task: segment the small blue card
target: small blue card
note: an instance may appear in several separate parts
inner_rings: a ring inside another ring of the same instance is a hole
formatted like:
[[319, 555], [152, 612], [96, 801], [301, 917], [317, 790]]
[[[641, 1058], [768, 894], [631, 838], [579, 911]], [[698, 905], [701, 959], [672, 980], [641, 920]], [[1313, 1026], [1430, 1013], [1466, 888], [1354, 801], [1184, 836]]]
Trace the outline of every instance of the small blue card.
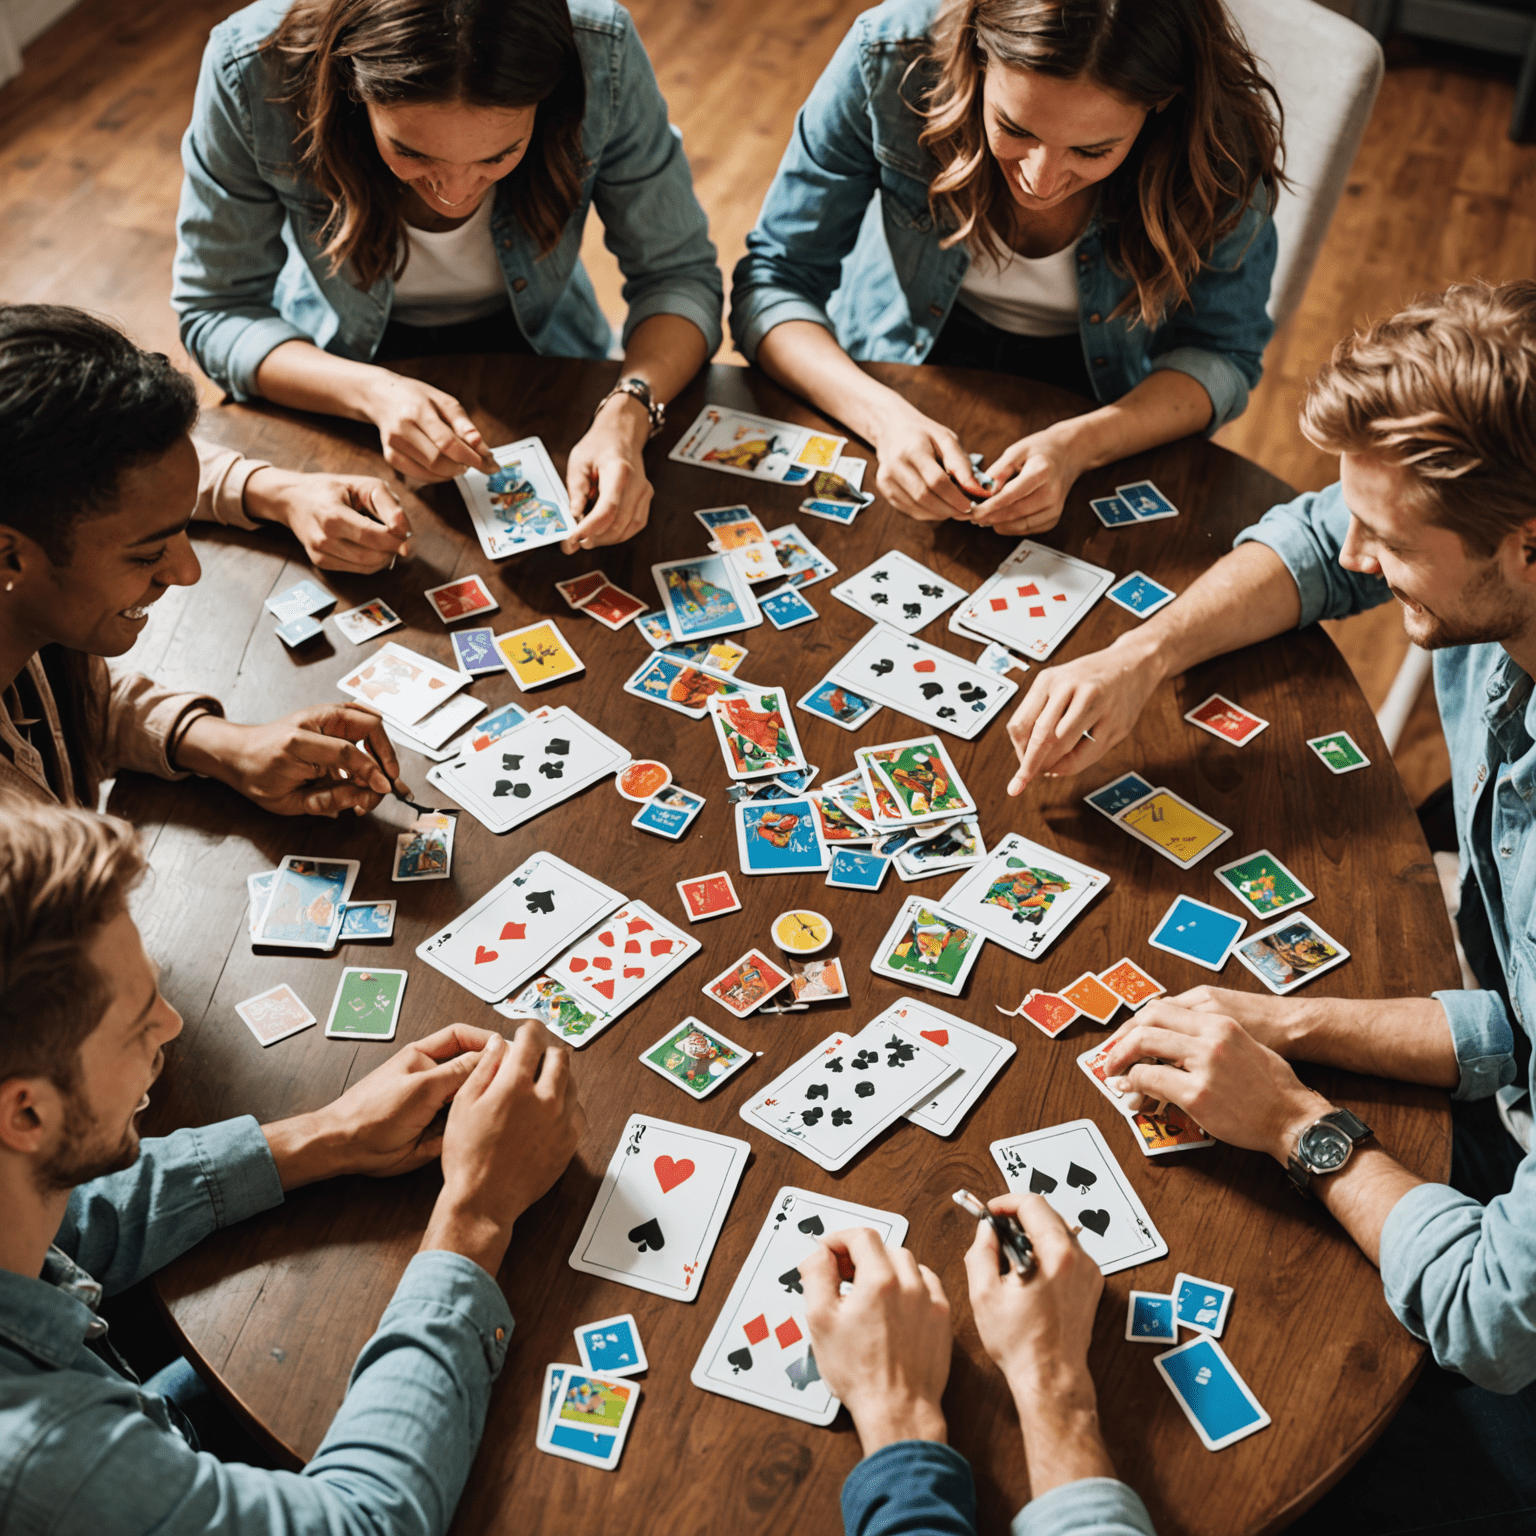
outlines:
[[473, 676], [504, 672], [505, 668], [494, 643], [494, 630], [488, 626], [452, 632], [450, 636], [459, 669]]
[[1173, 1294], [1178, 1324], [1217, 1337], [1223, 1332], [1234, 1294], [1232, 1287], [1209, 1281], [1181, 1271], [1175, 1278]]
[[529, 718], [528, 712], [514, 704], [506, 704], [487, 715], [474, 727], [468, 749], [476, 751], [483, 750]]
[[1137, 519], [1133, 510], [1117, 496], [1090, 500], [1090, 507], [1105, 527], [1111, 527], [1135, 523]]
[[759, 607], [776, 629], [784, 630], [815, 619], [819, 616], [813, 606], [794, 588], [785, 588], [759, 600]]
[[1214, 972], [1221, 972], [1233, 946], [1247, 927], [1247, 921], [1187, 896], [1180, 896], [1174, 901], [1148, 941], [1154, 947], [1188, 960]]
[[830, 887], [869, 891], [879, 891], [890, 865], [890, 860], [864, 851], [847, 848], [836, 848], [832, 852], [826, 883]]
[[1210, 1337], [1200, 1337], [1154, 1358], [1154, 1363], [1208, 1450], [1218, 1451], [1270, 1424], [1271, 1420], [1245, 1382], [1238, 1375], [1218, 1344]]
[[1139, 571], [1133, 573], [1108, 589], [1106, 596], [1115, 603], [1141, 618], [1146, 618], [1174, 600], [1177, 594]]
[[606, 1376], [621, 1377], [636, 1374], [648, 1369], [648, 1362], [633, 1314], [624, 1314], [577, 1328], [574, 1335], [582, 1364], [586, 1369]]
[[862, 508], [857, 505], [815, 498], [801, 502], [800, 510], [814, 516], [845, 525], [852, 523]]
[[1106, 816], [1112, 819], [1128, 806], [1152, 793], [1154, 787], [1134, 773], [1127, 773], [1084, 797], [1085, 802]]
[[824, 871], [831, 862], [813, 808], [808, 799], [792, 799], [744, 802], [733, 807], [741, 871], [748, 874], [767, 874]]
[[1177, 1342], [1178, 1334], [1174, 1297], [1167, 1294], [1132, 1290], [1129, 1295], [1125, 1338], [1131, 1342]]
[[322, 625], [312, 615], [301, 614], [278, 625], [275, 632], [285, 645], [291, 648], [303, 643], [322, 633]]
[[1116, 495], [1131, 511], [1138, 522], [1177, 516], [1177, 508], [1148, 480], [1115, 487]]
[[396, 902], [391, 900], [365, 902], [350, 902], [344, 906], [339, 941], [343, 943], [363, 940], [386, 939], [392, 937], [396, 912]]
[[632, 825], [672, 840], [681, 838], [698, 814], [704, 803], [705, 798], [672, 785], [665, 788], [646, 802], [632, 820]]
[[306, 578], [288, 589], [265, 600], [264, 606], [279, 620], [285, 623], [295, 617], [320, 613], [334, 604], [337, 599], [313, 581]]
[[634, 622], [636, 627], [642, 634], [653, 649], [659, 649], [673, 645], [675, 641], [664, 611], [656, 610], [640, 615]]
[[820, 683], [798, 701], [798, 707], [851, 731], [858, 730], [881, 705], [857, 694], [842, 684], [829, 679]]

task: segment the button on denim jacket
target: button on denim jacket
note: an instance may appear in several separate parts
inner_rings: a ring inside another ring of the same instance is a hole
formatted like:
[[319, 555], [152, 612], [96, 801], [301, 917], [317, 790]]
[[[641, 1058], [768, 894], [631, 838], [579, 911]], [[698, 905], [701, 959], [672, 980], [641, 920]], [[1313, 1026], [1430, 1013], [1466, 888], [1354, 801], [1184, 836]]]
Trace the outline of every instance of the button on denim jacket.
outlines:
[[[184, 166], [172, 295], [185, 347], [210, 377], [240, 400], [254, 396], [256, 369], [276, 345], [304, 338], [343, 358], [370, 361], [383, 335], [394, 297], [391, 278], [360, 290], [347, 269], [331, 277], [318, 234], [329, 214], [329, 202], [296, 171], [292, 110], [272, 99], [281, 89], [271, 56], [258, 51], [288, 10], [287, 0], [259, 0], [212, 29], [181, 154]], [[690, 170], [645, 52], [626, 11], [610, 0], [572, 0], [571, 13], [588, 93], [581, 140], [587, 164], [577, 205], [557, 245], [543, 258], [516, 216], [510, 178], [496, 187], [491, 230], [515, 315], [533, 350], [545, 355], [607, 357], [613, 336], [578, 256], [588, 207], [595, 207], [626, 278], [624, 338], [654, 313], [678, 314], [698, 325], [712, 353], [720, 344], [723, 287], [705, 215], [694, 195]]]
[[[944, 326], [971, 260], [963, 244], [944, 249], [926, 197], [937, 163], [917, 139], [924, 122], [910, 104], [920, 98], [926, 78], [922, 66], [906, 77], [938, 11], [938, 0], [890, 0], [857, 18], [796, 119], [794, 132], [733, 278], [731, 326], [736, 345], [751, 360], [769, 329], [790, 320], [810, 320], [831, 330], [855, 360], [922, 363]], [[1134, 285], [1111, 268], [1114, 234], [1094, 218], [1077, 248], [1080, 332], [1088, 372], [1100, 402], [1116, 400], [1158, 368], [1185, 372], [1204, 386], [1214, 406], [1209, 432], [1240, 415], [1261, 375], [1261, 357], [1274, 328], [1266, 310], [1276, 252], [1274, 224], [1260, 206], [1252, 206], [1232, 233], [1218, 243], [1190, 286], [1192, 300], [1153, 329], [1110, 314]]]

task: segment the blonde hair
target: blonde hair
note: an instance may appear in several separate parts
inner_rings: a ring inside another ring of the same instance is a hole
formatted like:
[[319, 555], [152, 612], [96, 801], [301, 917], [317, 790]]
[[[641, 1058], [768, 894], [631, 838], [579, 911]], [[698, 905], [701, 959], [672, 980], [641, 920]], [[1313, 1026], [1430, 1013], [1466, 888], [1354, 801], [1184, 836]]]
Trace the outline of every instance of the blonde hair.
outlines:
[[1522, 279], [1495, 286], [1483, 281], [1454, 285], [1441, 295], [1422, 296], [1400, 312], [1341, 341], [1311, 383], [1301, 411], [1300, 428], [1312, 443], [1328, 452], [1370, 455], [1408, 470], [1419, 505], [1431, 522], [1455, 532], [1472, 552], [1491, 558], [1504, 539], [1536, 516], [1536, 281]]

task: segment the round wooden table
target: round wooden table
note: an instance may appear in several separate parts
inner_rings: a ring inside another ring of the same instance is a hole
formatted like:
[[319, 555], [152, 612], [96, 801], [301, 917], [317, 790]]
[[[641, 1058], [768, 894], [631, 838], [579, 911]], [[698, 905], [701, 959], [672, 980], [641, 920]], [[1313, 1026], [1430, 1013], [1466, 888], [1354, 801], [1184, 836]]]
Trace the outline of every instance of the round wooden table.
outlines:
[[[694, 1389], [688, 1374], [778, 1187], [792, 1183], [908, 1215], [911, 1248], [939, 1273], [954, 1304], [956, 1345], [945, 1403], [952, 1440], [974, 1466], [984, 1531], [1001, 1531], [1030, 1493], [1014, 1412], [971, 1322], [961, 1258], [974, 1226], [949, 1200], [955, 1188], [1001, 1191], [991, 1140], [1087, 1115], [1096, 1119], [1171, 1248], [1168, 1257], [1109, 1279], [1091, 1355], [1105, 1434], [1120, 1474], [1143, 1495], [1163, 1536], [1275, 1531], [1335, 1480], [1392, 1417], [1423, 1356], [1386, 1308], [1377, 1273], [1320, 1207], [1301, 1201], [1269, 1160], [1226, 1147], [1147, 1161], [1072, 1059], [1109, 1031], [1078, 1023], [1057, 1041], [994, 1010], [1130, 954], [1174, 992], [1212, 978], [1145, 942], [1180, 891], [1224, 904], [1212, 867], [1267, 846], [1319, 894], [1307, 911], [1354, 952], [1315, 989], [1342, 996], [1420, 995], [1458, 982], [1450, 934], [1428, 850], [1367, 705], [1331, 641], [1316, 627], [1202, 666], [1158, 690], [1133, 737], [1081, 780], [1044, 781], [1014, 802], [1004, 792], [1014, 759], [1001, 721], [972, 743], [947, 739], [992, 841], [1014, 828], [1114, 876], [1112, 885], [1037, 964], [988, 944], [962, 998], [931, 1000], [1018, 1040], [1018, 1054], [949, 1141], [902, 1121], [836, 1177], [742, 1124], [737, 1105], [832, 1028], [857, 1028], [906, 989], [868, 970], [873, 948], [907, 894], [941, 895], [952, 875], [866, 893], [827, 889], [821, 875], [736, 879], [743, 911], [695, 927], [703, 952], [574, 1058], [591, 1126], [568, 1172], [518, 1226], [501, 1276], [518, 1328], [455, 1528], [471, 1534], [544, 1528], [682, 1533], [838, 1530], [838, 1487], [861, 1453], [846, 1415], [824, 1431]], [[415, 958], [413, 948], [535, 850], [548, 849], [682, 921], [675, 881], [737, 863], [721, 762], [709, 727], [620, 692], [648, 646], [631, 627], [614, 634], [566, 608], [553, 581], [593, 567], [650, 601], [650, 564], [706, 548], [693, 508], [747, 500], [771, 528], [792, 520], [848, 575], [894, 546], [974, 590], [1013, 542], [960, 523], [917, 524], [877, 501], [848, 529], [798, 514], [799, 492], [669, 462], [664, 454], [706, 400], [805, 423], [818, 419], [756, 372], [714, 366], [679, 399], [646, 460], [657, 491], [649, 528], [632, 543], [567, 559], [551, 548], [496, 566], [484, 560], [453, 485], [404, 494], [417, 531], [414, 560], [376, 577], [324, 576], [343, 608], [380, 595], [407, 621], [392, 637], [452, 665], [449, 640], [422, 591], [477, 570], [500, 601], [499, 630], [554, 616], [587, 663], [584, 675], [537, 698], [572, 707], [640, 755], [659, 757], [709, 803], [676, 846], [630, 827], [634, 808], [605, 781], [500, 839], [464, 816], [451, 881], [396, 887], [389, 879], [399, 809], [334, 822], [270, 817], [216, 783], [121, 779], [112, 806], [147, 828], [154, 874], [136, 904], [170, 998], [187, 1019], [147, 1117], [151, 1133], [250, 1112], [265, 1121], [322, 1105], [398, 1046], [334, 1041], [315, 1028], [262, 1050], [232, 1005], [286, 979], [323, 1020], [342, 964], [375, 961], [411, 969], [399, 1039], [418, 1038], [455, 1019], [496, 1026], [492, 1010]], [[314, 1451], [341, 1399], [349, 1369], [416, 1247], [439, 1183], [435, 1168], [393, 1181], [350, 1179], [300, 1190], [280, 1208], [214, 1236], [157, 1277], [190, 1354], [295, 1464]], [[573, 1271], [566, 1262], [627, 1115], [639, 1111], [750, 1139], [754, 1152], [695, 1303], [684, 1305]], [[326, 698], [360, 652], [334, 634], [289, 654], [261, 602], [307, 572], [291, 539], [216, 529], [198, 532], [204, 581], [166, 595], [132, 659], [160, 680], [217, 692], [234, 719], [263, 720]], [[1181, 591], [1288, 488], [1246, 461], [1195, 438], [1085, 476], [1046, 542], [1122, 574], [1139, 568]], [[1154, 1351], [1122, 1340], [1128, 1290], [1167, 1290], [1179, 1268], [1236, 1286], [1225, 1346], [1274, 1424], [1216, 1457], [1204, 1450], [1151, 1365]], [[624, 1310], [636, 1314], [652, 1367], [621, 1467], [608, 1476], [536, 1452], [535, 1408], [545, 1364], [573, 1359], [573, 1327]], [[394, 944], [317, 957], [251, 952], [244, 877], [291, 852], [361, 859], [357, 897], [399, 897]], [[502, 357], [436, 360], [412, 370], [459, 395], [491, 443], [540, 434], [560, 466], [616, 372], [613, 364]], [[851, 988], [849, 1004], [727, 1022], [698, 990], [795, 903], [829, 914]], [[873, 371], [989, 457], [1028, 430], [1087, 407], [1073, 395], [981, 373], [882, 366]], [[1186, 874], [1081, 803], [1083, 793], [1132, 768], [1235, 828], [1223, 854]], [[292, 467], [384, 471], [368, 429], [255, 406], [209, 412], [207, 435]], [[1443, 1094], [1319, 1071], [1317, 1085], [1372, 1123], [1386, 1148], [1427, 1178], [1447, 1176], [1451, 1135]], [[820, 620], [787, 632], [752, 629], [742, 675], [801, 695], [868, 626], [828, 594], [830, 582], [807, 589]], [[705, 1103], [691, 1102], [636, 1059], [666, 1028], [695, 1011], [765, 1055]], [[887, 710], [855, 736], [800, 711], [801, 740], [827, 777], [850, 767], [853, 746], [912, 736], [912, 722]], [[1181, 507], [1178, 519], [1110, 531], [1093, 518], [1087, 499], [1147, 475]], [[1182, 722], [1181, 714], [1217, 688], [1273, 723], [1242, 750]], [[1347, 729], [1373, 761], [1369, 770], [1334, 778], [1302, 744], [1307, 736]], [[1136, 620], [1103, 601], [1060, 648], [1058, 660], [1098, 649]], [[491, 705], [519, 697], [509, 677], [473, 684]], [[944, 632], [941, 618], [924, 636], [970, 658], [981, 646]], [[1254, 990], [1258, 982], [1232, 961], [1220, 982]], [[419, 788], [424, 764], [408, 756], [404, 772]]]

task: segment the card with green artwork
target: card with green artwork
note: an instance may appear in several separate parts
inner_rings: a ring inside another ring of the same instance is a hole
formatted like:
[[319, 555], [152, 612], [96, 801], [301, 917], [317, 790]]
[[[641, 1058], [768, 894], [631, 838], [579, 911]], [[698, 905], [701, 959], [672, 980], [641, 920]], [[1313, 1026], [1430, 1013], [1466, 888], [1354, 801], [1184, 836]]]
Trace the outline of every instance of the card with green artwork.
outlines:
[[401, 1004], [408, 974], [405, 970], [355, 967], [347, 967], [343, 971], [328, 1018], [326, 1036], [336, 1038], [359, 1038], [386, 1041], [394, 1038]]
[[975, 811], [976, 807], [945, 748], [932, 736], [857, 751], [855, 760], [870, 772], [872, 791], [878, 786], [897, 800], [902, 821], [915, 821], [952, 817]]
[[640, 1061], [678, 1085], [697, 1099], [705, 1097], [754, 1057], [755, 1053], [730, 1041], [695, 1017], [689, 1016], [639, 1057]]
[[1347, 732], [1336, 732], [1308, 740], [1306, 744], [1335, 775], [1342, 774], [1369, 766], [1369, 760]]
[[902, 907], [871, 961], [871, 969], [879, 974], [934, 989], [952, 996], [959, 995], [984, 943], [982, 934], [953, 920], [918, 898], [910, 898]]
[[1267, 918], [1287, 911], [1312, 899], [1313, 894], [1267, 849], [1216, 869], [1216, 877], [1235, 894], [1243, 905], [1256, 917]]

